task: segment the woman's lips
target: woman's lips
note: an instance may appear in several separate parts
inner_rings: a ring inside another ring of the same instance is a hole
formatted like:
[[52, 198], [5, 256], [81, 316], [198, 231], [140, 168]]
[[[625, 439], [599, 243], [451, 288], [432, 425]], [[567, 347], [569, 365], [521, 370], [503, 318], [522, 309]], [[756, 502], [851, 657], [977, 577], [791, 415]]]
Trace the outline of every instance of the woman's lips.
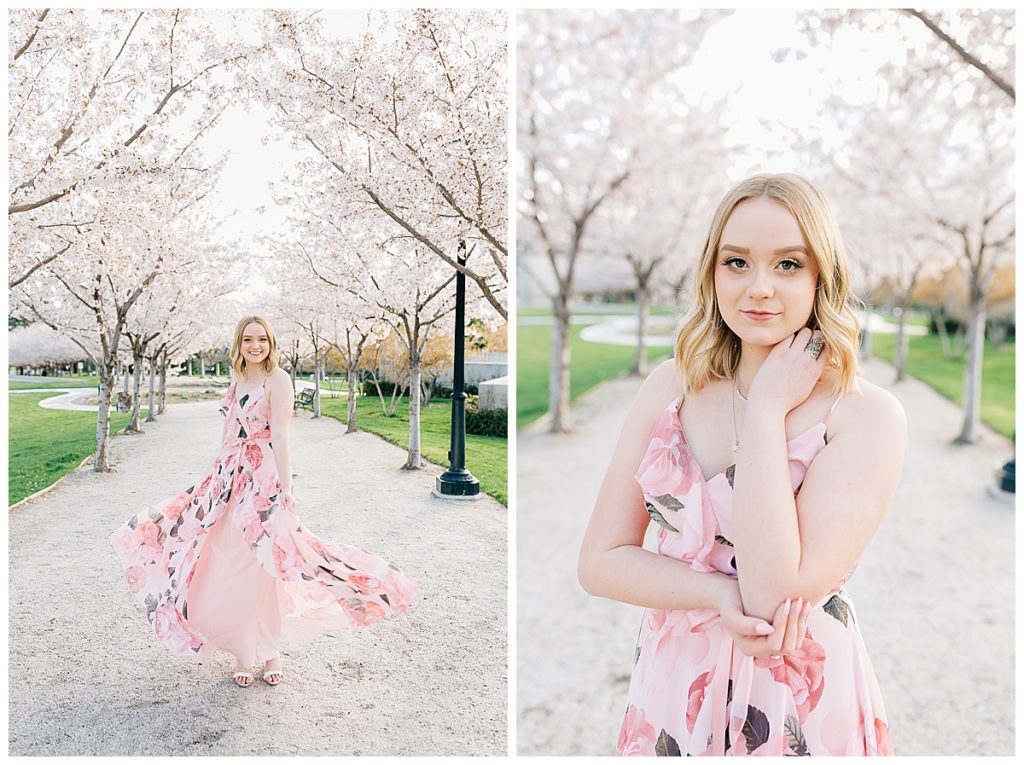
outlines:
[[753, 311], [745, 311], [740, 311], [749, 318], [756, 321], [767, 321], [779, 315], [776, 313]]

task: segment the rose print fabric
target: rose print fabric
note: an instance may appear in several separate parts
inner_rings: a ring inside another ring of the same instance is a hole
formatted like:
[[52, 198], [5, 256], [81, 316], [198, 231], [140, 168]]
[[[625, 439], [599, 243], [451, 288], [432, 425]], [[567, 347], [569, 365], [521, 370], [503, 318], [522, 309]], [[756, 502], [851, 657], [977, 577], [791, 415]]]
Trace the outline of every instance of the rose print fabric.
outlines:
[[[800, 651], [777, 659], [756, 659], [741, 654], [720, 624], [718, 610], [646, 610], [638, 639], [625, 713], [616, 748], [620, 755], [891, 755], [886, 718], [879, 689], [860, 634], [853, 604], [842, 586], [853, 570], [809, 612], [807, 634]], [[734, 465], [706, 482], [685, 438], [679, 416], [682, 398], [673, 401], [655, 424], [649, 447], [636, 473], [651, 519], [661, 527], [658, 534], [658, 553], [687, 562], [695, 571], [737, 574], [737, 562], [733, 550], [731, 516]], [[790, 477], [796, 494], [811, 463], [823, 447], [830, 411], [822, 421], [788, 442]]]
[[345, 626], [356, 630], [392, 614], [407, 610], [417, 582], [379, 557], [357, 547], [321, 540], [302, 525], [292, 504], [284, 502], [273, 452], [269, 402], [263, 385], [237, 399], [234, 382], [219, 404], [230, 422], [211, 474], [194, 486], [134, 516], [109, 536], [133, 593], [145, 609], [159, 639], [174, 655], [204, 657], [216, 647], [232, 652], [248, 666], [277, 655], [283, 642], [292, 647]]

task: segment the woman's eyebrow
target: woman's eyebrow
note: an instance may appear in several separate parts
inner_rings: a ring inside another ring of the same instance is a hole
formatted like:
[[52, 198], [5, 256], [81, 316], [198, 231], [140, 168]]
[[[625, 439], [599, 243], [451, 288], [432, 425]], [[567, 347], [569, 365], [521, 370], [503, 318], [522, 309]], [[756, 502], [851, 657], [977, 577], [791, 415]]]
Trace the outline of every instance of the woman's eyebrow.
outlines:
[[[802, 245], [794, 245], [776, 249], [773, 253], [777, 255], [791, 252], [800, 252], [806, 255], [807, 253], [806, 248]], [[749, 255], [751, 251], [747, 248], [741, 247], [729, 244], [724, 244], [720, 246], [719, 251], [723, 251], [727, 250], [736, 252], [740, 254]]]

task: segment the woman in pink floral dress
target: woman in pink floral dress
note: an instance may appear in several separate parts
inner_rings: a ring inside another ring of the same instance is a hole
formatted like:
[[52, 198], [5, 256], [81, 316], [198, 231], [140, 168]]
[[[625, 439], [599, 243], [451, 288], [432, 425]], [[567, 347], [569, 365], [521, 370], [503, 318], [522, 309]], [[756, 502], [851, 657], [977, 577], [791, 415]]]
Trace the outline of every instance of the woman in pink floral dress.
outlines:
[[[843, 586], [888, 509], [900, 477], [906, 433], [903, 409], [891, 394], [856, 376], [858, 328], [846, 257], [836, 222], [822, 193], [803, 177], [787, 174], [753, 176], [731, 189], [717, 208], [695, 278], [696, 296], [677, 336], [675, 358], [652, 371], [629, 411], [584, 539], [579, 562], [580, 581], [590, 593], [645, 607], [617, 749], [621, 755], [892, 755], [885, 711], [851, 601]], [[642, 549], [645, 531], [651, 521], [658, 526], [657, 553]]]
[[345, 625], [356, 630], [394, 613], [406, 610], [415, 590], [415, 581], [378, 557], [359, 548], [322, 540], [305, 528], [296, 516], [292, 491], [288, 428], [294, 404], [290, 376], [277, 365], [277, 342], [270, 327], [262, 317], [250, 316], [238, 323], [230, 355], [234, 379], [220, 405], [225, 418], [221, 448], [210, 474], [197, 484], [133, 517], [110, 536], [131, 590], [144, 607], [160, 641], [175, 655], [202, 658], [218, 647], [236, 656], [234, 680], [240, 687], [253, 683], [252, 667], [264, 661], [264, 680], [274, 686], [284, 678], [279, 655], [283, 642], [294, 646]]

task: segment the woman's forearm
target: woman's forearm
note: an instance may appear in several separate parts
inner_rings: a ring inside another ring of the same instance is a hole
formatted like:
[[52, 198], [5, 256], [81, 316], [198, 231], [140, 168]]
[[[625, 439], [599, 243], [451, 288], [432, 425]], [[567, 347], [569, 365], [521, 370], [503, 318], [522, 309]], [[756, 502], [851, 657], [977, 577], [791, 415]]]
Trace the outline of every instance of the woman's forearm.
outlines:
[[731, 588], [736, 589], [736, 581], [730, 576], [717, 572], [696, 572], [685, 562], [654, 553], [634, 545], [624, 545], [607, 551], [581, 556], [578, 574], [581, 585], [590, 594], [648, 608], [679, 610], [684, 609], [718, 608], [724, 594]]
[[734, 478], [733, 529], [739, 585], [744, 611], [748, 614], [770, 620], [780, 602], [795, 595], [801, 555], [799, 527], [789, 468], [785, 424], [785, 412], [757, 405], [752, 396], [742, 431]]

